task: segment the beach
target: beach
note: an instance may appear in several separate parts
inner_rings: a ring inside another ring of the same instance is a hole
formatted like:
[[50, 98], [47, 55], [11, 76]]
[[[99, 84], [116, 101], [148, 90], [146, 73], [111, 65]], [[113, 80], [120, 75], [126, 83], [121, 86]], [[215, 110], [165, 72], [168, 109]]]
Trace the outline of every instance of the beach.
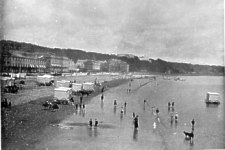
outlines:
[[[6, 94], [6, 96], [11, 102], [12, 100], [13, 105], [11, 109], [1, 109], [2, 129], [1, 127], [2, 133], [2, 149], [33, 149], [34, 145], [41, 141], [41, 135], [45, 134], [43, 132], [45, 128], [51, 124], [56, 124], [67, 117], [73, 113], [74, 109], [74, 105], [59, 105], [60, 109], [54, 112], [48, 110], [44, 110], [42, 104], [46, 101], [53, 101], [53, 97], [54, 91], [53, 93], [54, 86], [44, 87], [39, 87], [34, 84], [35, 81], [31, 79], [28, 79], [29, 84], [27, 83], [26, 87], [17, 94]], [[126, 79], [116, 78], [112, 78], [108, 76], [103, 78], [99, 77], [99, 79], [106, 81], [102, 84], [108, 88], [115, 87], [128, 81]], [[100, 91], [97, 91], [87, 97], [84, 97], [84, 103], [87, 105], [92, 98], [100, 93]], [[95, 77], [90, 77], [84, 76], [86, 77], [81, 77], [75, 78], [79, 81], [86, 81], [85, 78], [90, 80], [87, 81], [92, 81], [91, 79]], [[60, 77], [60, 79], [65, 79], [69, 80], [68, 78], [64, 78]]]

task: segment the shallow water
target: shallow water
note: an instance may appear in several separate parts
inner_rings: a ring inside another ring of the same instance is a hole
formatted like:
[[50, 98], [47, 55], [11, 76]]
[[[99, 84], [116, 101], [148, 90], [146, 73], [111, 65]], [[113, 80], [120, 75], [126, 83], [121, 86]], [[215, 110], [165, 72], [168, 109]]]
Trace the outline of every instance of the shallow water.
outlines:
[[[163, 80], [162, 78], [149, 82], [149, 79], [142, 79], [134, 80], [131, 85], [131, 93], [127, 93], [128, 83], [109, 90], [104, 93], [104, 100], [101, 102], [100, 95], [93, 98], [84, 110], [74, 111], [74, 114], [63, 121], [60, 124], [48, 127], [45, 132], [46, 135], [55, 135], [50, 138], [44, 139], [40, 144], [36, 145], [36, 149], [93, 149], [103, 150], [107, 149], [111, 150], [128, 149], [152, 149], [156, 150], [167, 149], [194, 149], [225, 148], [224, 105], [224, 77], [184, 77], [186, 81]], [[207, 91], [220, 93], [221, 104], [217, 106], [207, 106], [204, 102]], [[169, 112], [167, 105], [168, 101], [175, 102], [174, 112], [178, 112], [178, 122], [171, 122], [170, 117], [171, 109]], [[184, 137], [183, 131], [191, 132], [191, 120], [195, 118], [194, 139], [192, 143]], [[139, 127], [136, 131], [133, 126], [132, 112], [139, 116]], [[100, 122], [98, 127], [88, 127], [89, 118], [96, 119]], [[128, 103], [122, 115], [120, 112], [125, 101]], [[160, 110], [158, 117], [153, 110], [154, 106]], [[113, 107], [113, 101], [117, 99], [117, 106]], [[144, 105], [144, 99], [148, 100]]]

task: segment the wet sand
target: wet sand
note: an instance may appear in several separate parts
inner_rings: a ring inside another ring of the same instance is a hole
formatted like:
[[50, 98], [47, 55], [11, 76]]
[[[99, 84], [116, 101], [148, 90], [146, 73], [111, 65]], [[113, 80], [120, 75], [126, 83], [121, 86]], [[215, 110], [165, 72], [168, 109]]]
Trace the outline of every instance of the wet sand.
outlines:
[[[201, 149], [224, 148], [224, 140], [225, 135], [224, 128], [224, 87], [223, 77], [185, 77], [186, 81], [180, 81], [157, 79], [157, 81], [147, 83], [147, 79], [139, 79], [132, 81], [132, 89], [130, 93], [126, 92], [128, 84], [124, 84], [111, 89], [104, 93], [105, 98], [103, 102], [100, 99], [100, 95], [93, 98], [89, 104], [85, 109], [84, 117], [81, 110], [79, 110], [58, 124], [49, 127], [44, 131], [43, 140], [34, 147], [38, 150], [43, 149], [72, 149], [77, 149], [120, 150], [127, 149], [131, 150], [142, 149], [166, 149], [171, 150], [190, 149], [197, 150]], [[204, 102], [206, 91], [215, 91], [221, 94], [221, 105], [212, 108], [207, 106]], [[194, 118], [196, 122], [194, 142], [190, 142], [190, 140], [186, 140], [183, 131], [191, 131], [191, 120]], [[134, 130], [132, 112], [139, 116], [139, 126], [138, 130]], [[174, 120], [171, 124], [170, 115], [170, 111], [178, 112], [179, 118], [177, 124]], [[90, 118], [99, 120], [99, 127], [89, 127], [88, 122]], [[174, 100], [175, 104], [174, 110], [168, 110], [167, 103]], [[125, 101], [127, 102], [126, 113], [121, 115], [120, 110]], [[152, 110], [153, 105], [160, 110], [158, 117]], [[116, 99], [117, 103], [116, 109], [112, 102]], [[143, 101], [145, 98], [147, 102], [145, 106]], [[53, 136], [44, 137], [50, 134]]]
[[[56, 124], [63, 120], [74, 112], [74, 106], [70, 105], [60, 105], [60, 109], [54, 112], [46, 110], [42, 107], [42, 103], [47, 100], [52, 101], [54, 96], [48, 96], [44, 97], [25, 103], [15, 105], [10, 109], [1, 109], [1, 122], [2, 128], [1, 126], [2, 140], [2, 149], [33, 149], [36, 144], [40, 143], [44, 134], [45, 138], [47, 138], [44, 132], [46, 127], [52, 124]], [[115, 87], [128, 81], [125, 79], [119, 79], [110, 81], [104, 83], [108, 88]], [[87, 105], [89, 103], [90, 99], [99, 94], [99, 91], [94, 93], [87, 97], [84, 97], [84, 101]], [[52, 132], [51, 136], [55, 134]]]

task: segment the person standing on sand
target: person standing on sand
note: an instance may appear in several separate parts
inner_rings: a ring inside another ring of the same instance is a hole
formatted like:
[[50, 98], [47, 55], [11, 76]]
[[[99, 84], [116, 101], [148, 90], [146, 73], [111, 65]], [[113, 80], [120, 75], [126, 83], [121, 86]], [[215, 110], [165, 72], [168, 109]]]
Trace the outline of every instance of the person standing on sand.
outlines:
[[101, 98], [102, 101], [104, 99], [104, 95], [102, 93]]
[[89, 122], [90, 127], [92, 127], [92, 119], [90, 119]]
[[117, 104], [117, 101], [115, 99], [114, 101], [114, 106], [118, 105]]
[[83, 96], [80, 96], [80, 102], [81, 104], [83, 100]]
[[124, 106], [126, 108], [127, 103], [125, 101]]
[[159, 113], [159, 109], [157, 107], [156, 112], [157, 116]]
[[139, 124], [138, 123], [138, 114], [134, 119], [134, 127], [137, 128], [138, 128]]
[[172, 107], [174, 107], [175, 103], [173, 101], [172, 103]]
[[195, 120], [193, 118], [191, 122], [192, 126], [192, 132], [194, 130]]
[[99, 126], [98, 125], [98, 122], [96, 118], [95, 120], [95, 127]]
[[172, 103], [168, 102], [168, 108], [170, 108], [171, 104]]

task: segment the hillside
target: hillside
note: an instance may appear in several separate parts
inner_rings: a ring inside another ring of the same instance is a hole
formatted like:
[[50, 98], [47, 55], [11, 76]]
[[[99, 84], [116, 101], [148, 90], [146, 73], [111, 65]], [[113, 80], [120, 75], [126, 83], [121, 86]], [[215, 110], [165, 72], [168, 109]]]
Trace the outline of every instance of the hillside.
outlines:
[[1, 46], [1, 52], [6, 52], [10, 50], [16, 50], [30, 52], [37, 52], [52, 53], [59, 56], [65, 56], [71, 59], [75, 62], [79, 59], [91, 59], [100, 60], [119, 59], [126, 62], [130, 65], [130, 70], [131, 72], [140, 71], [145, 71], [153, 73], [162, 73], [183, 74], [205, 75], [224, 75], [224, 67], [222, 66], [199, 65], [196, 65], [184, 63], [169, 62], [159, 59], [150, 61], [142, 61], [137, 57], [132, 57], [130, 58], [125, 56], [121, 57], [122, 56], [119, 57], [115, 55], [104, 54], [91, 52], [87, 52], [82, 50], [73, 49], [69, 49], [49, 48], [40, 46], [27, 43], [23, 43], [19, 42], [2, 40], [1, 42], [0, 40]]

